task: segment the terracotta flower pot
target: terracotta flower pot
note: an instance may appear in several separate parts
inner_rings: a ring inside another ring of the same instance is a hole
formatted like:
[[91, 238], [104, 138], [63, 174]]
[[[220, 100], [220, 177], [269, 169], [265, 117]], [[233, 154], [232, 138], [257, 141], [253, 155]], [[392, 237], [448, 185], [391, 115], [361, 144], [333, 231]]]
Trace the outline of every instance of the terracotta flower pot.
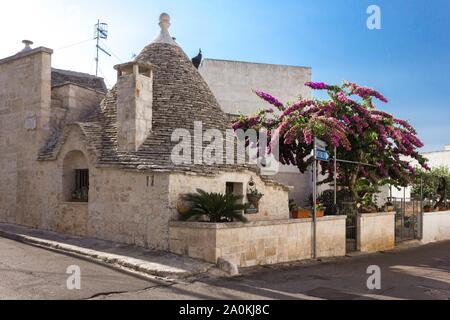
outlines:
[[295, 219], [306, 219], [311, 218], [311, 212], [310, 210], [302, 209], [298, 209], [300, 210], [293, 211], [292, 214], [292, 218]]
[[424, 212], [429, 213], [433, 212], [433, 210], [430, 206], [430, 208], [424, 208]]
[[[295, 219], [309, 219], [313, 217], [313, 214], [311, 210], [304, 209], [300, 209], [296, 211], [293, 211], [292, 214], [292, 218]], [[323, 210], [319, 210], [318, 212], [317, 210], [317, 218], [319, 218], [324, 217], [325, 213]]]

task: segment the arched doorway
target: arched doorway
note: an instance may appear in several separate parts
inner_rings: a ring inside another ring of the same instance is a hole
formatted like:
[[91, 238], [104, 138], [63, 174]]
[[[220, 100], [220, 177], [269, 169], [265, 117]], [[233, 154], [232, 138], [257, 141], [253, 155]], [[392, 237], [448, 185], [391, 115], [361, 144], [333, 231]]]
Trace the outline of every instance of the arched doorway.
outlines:
[[69, 202], [88, 202], [89, 198], [89, 170], [88, 161], [83, 152], [76, 150], [70, 152], [65, 156], [63, 164], [63, 193], [64, 201]]

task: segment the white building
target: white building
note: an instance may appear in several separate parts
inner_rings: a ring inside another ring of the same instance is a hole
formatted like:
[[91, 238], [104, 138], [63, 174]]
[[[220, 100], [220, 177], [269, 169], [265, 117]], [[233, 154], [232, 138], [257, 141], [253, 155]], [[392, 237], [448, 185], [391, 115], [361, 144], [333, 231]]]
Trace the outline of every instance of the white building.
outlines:
[[429, 160], [429, 165], [431, 168], [442, 167], [446, 167], [450, 169], [450, 144], [449, 144], [444, 147], [444, 150], [431, 152], [422, 153], [423, 156]]

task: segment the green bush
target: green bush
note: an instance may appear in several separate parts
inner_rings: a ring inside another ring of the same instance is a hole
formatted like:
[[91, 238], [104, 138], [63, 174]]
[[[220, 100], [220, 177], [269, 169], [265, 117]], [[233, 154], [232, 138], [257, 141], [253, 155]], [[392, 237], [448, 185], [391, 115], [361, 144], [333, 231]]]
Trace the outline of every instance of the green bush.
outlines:
[[229, 193], [225, 194], [213, 193], [208, 193], [198, 188], [197, 193], [193, 193], [183, 196], [183, 200], [189, 204], [189, 209], [184, 213], [180, 215], [180, 221], [198, 221], [205, 217], [212, 223], [222, 223], [238, 221], [243, 222], [247, 222], [247, 219], [242, 214], [243, 211], [249, 207], [248, 204], [240, 204], [244, 196], [239, 196]]
[[435, 209], [446, 205], [446, 201], [450, 198], [450, 171], [445, 167], [440, 167], [438, 168], [434, 168], [429, 171], [418, 170], [418, 175], [415, 180], [413, 185], [412, 192], [413, 196], [418, 198], [422, 195], [424, 200], [427, 200], [434, 204]]

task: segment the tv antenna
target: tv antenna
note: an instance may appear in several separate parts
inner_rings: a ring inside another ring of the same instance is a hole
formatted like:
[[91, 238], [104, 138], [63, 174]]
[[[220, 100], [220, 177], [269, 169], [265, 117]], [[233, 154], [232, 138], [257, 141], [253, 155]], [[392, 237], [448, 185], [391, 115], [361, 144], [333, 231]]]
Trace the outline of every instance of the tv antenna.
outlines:
[[111, 54], [100, 46], [100, 40], [102, 39], [106, 40], [108, 37], [108, 24], [106, 23], [101, 23], [99, 19], [96, 25], [95, 24], [94, 39], [97, 40], [96, 47], [96, 76], [98, 76], [99, 66], [99, 55], [100, 51], [101, 51], [110, 57], [111, 57]]

